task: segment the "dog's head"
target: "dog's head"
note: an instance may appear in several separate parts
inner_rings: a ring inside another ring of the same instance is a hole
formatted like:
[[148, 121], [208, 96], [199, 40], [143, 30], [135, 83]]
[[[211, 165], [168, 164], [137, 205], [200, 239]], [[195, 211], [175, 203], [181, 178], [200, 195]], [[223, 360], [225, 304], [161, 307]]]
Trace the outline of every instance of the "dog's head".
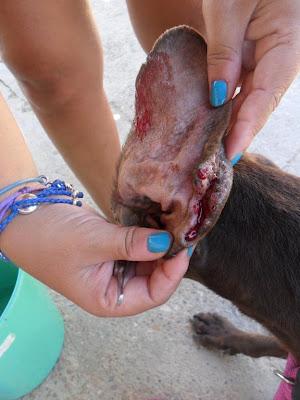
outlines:
[[183, 248], [197, 243], [215, 224], [224, 206], [230, 191], [232, 180], [232, 167], [225, 157], [222, 140], [229, 124], [231, 109], [230, 103], [218, 109], [210, 107], [207, 72], [206, 45], [200, 35], [192, 29], [183, 26], [169, 30], [158, 39], [148, 56], [146, 62], [141, 68], [136, 81], [135, 118], [128, 138], [124, 147], [118, 168], [116, 186], [113, 198], [113, 210], [116, 221], [125, 225], [135, 225], [165, 229], [173, 235], [174, 241], [169, 254], [173, 254]]

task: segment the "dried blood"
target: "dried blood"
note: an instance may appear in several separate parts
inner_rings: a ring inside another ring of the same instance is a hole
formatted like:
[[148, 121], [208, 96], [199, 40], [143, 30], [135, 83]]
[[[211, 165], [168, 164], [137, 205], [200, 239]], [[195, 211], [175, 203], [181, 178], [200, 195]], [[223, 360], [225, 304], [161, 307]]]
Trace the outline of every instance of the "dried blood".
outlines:
[[136, 110], [136, 114], [135, 125], [137, 136], [141, 139], [143, 139], [147, 133], [151, 125], [151, 118], [150, 105], [148, 101], [146, 95], [147, 97], [146, 89], [143, 83], [144, 82], [140, 82], [137, 89]]
[[203, 205], [201, 200], [200, 200], [193, 206], [194, 212], [197, 211], [197, 222], [195, 226], [185, 235], [185, 240], [187, 241], [191, 241], [195, 239], [198, 233], [203, 222], [205, 217]]
[[142, 140], [147, 134], [153, 124], [153, 114], [160, 112], [158, 96], [166, 97], [172, 86], [172, 75], [169, 60], [169, 56], [164, 53], [160, 52], [155, 54], [155, 56], [147, 59], [147, 62], [139, 76], [136, 82], [136, 95], [135, 130], [138, 137]]
[[204, 170], [199, 169], [197, 172], [197, 175], [200, 180], [205, 180], [207, 177], [207, 172], [208, 171]]
[[147, 132], [150, 127], [150, 114], [148, 110], [146, 108], [141, 115], [137, 116], [136, 121], [136, 127], [137, 135], [142, 139], [144, 138]]
[[202, 225], [205, 219], [213, 209], [214, 207], [215, 206], [211, 207], [210, 202], [210, 198], [217, 180], [216, 178], [211, 181], [211, 182], [209, 187], [204, 197], [195, 204], [193, 206], [193, 210], [196, 215], [197, 213], [197, 221], [195, 225], [185, 236], [185, 240], [188, 242], [194, 240], [197, 236]]

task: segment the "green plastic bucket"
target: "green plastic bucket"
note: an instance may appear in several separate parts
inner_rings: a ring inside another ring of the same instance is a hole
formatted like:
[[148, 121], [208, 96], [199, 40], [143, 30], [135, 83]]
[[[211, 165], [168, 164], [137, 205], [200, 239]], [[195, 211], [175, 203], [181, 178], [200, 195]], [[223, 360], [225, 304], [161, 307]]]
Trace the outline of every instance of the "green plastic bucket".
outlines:
[[62, 317], [51, 299], [46, 287], [10, 262], [0, 261], [0, 400], [14, 400], [30, 392], [39, 385], [48, 375], [56, 363], [62, 350], [64, 335], [64, 326]]

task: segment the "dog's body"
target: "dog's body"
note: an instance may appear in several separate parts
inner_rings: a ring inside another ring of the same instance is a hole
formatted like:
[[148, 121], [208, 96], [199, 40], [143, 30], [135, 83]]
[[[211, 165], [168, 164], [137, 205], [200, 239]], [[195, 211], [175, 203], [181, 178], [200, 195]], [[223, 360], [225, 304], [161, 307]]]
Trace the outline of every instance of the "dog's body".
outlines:
[[127, 225], [139, 225], [165, 229], [173, 233], [174, 241], [169, 256], [186, 246], [197, 245], [186, 276], [202, 283], [220, 295], [232, 301], [240, 310], [266, 327], [275, 337], [267, 337], [244, 333], [222, 318], [214, 314], [198, 314], [194, 319], [194, 326], [200, 342], [204, 345], [225, 350], [232, 354], [241, 353], [256, 357], [267, 355], [285, 357], [289, 351], [300, 363], [300, 178], [285, 173], [261, 156], [245, 155], [232, 172], [232, 168], [225, 156], [222, 140], [228, 128], [231, 110], [230, 103], [219, 109], [214, 109], [209, 105], [206, 64], [206, 45], [196, 32], [186, 27], [179, 27], [169, 31], [158, 40], [140, 71], [136, 83], [136, 115], [119, 164], [117, 183], [113, 201], [115, 220]]
[[245, 335], [240, 331], [231, 332], [227, 325], [222, 332], [220, 319], [218, 334], [212, 332], [214, 321], [208, 316], [203, 315], [195, 318], [195, 327], [203, 344], [225, 349], [233, 353], [241, 352], [253, 356], [271, 355], [284, 356], [288, 350], [300, 361], [300, 184], [300, 178], [285, 173], [263, 157], [247, 155], [235, 168], [232, 190], [226, 205], [216, 225], [203, 241], [199, 243], [191, 260], [188, 276], [204, 284], [220, 295], [232, 301], [241, 311], [259, 322], [275, 335], [282, 345], [280, 349], [277, 341], [259, 336]]

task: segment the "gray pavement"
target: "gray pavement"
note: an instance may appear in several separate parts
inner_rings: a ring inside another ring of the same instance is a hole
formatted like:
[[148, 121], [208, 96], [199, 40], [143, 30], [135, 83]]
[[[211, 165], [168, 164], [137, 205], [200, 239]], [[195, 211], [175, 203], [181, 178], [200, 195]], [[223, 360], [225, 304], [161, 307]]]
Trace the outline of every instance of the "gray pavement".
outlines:
[[[272, 398], [278, 383], [271, 371], [272, 366], [283, 367], [284, 361], [266, 358], [256, 360], [243, 356], [227, 356], [198, 347], [193, 340], [188, 318], [198, 311], [217, 311], [245, 329], [257, 331], [261, 329], [256, 323], [241, 315], [231, 304], [200, 285], [186, 280], [168, 303], [143, 315], [124, 319], [99, 319], [89, 315], [59, 295], [54, 294], [55, 300], [63, 314], [65, 320], [66, 334], [64, 350], [61, 359], [47, 380], [23, 400], [95, 400], [148, 400], [152, 399], [167, 400], [267, 400]], [[134, 83], [137, 72], [145, 56], [133, 34], [124, 2], [120, 0], [96, 0], [92, 2], [97, 24], [100, 30], [105, 52], [105, 84], [111, 105], [116, 117], [122, 140], [126, 137], [133, 113]], [[300, 78], [290, 89], [279, 107], [252, 146], [253, 151], [263, 153], [287, 171], [300, 175]], [[0, 89], [7, 100], [22, 130], [41, 173], [45, 173], [52, 177], [60, 176], [69, 181], [77, 181], [43, 131], [11, 74], [0, 62]]]

